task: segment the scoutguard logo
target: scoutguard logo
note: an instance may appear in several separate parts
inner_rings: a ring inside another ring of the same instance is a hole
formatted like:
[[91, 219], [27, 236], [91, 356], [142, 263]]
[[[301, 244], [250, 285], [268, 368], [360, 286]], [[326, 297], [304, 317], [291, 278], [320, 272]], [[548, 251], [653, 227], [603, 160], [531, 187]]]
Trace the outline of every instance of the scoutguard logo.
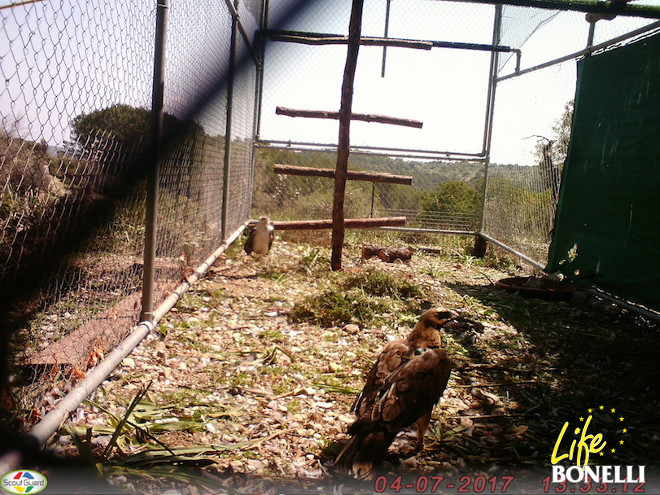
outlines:
[[6, 492], [14, 494], [35, 494], [40, 492], [46, 488], [47, 484], [47, 480], [45, 476], [38, 471], [26, 470], [20, 470], [7, 473], [0, 479], [0, 483], [2, 487]]
[[632, 440], [628, 430], [626, 416], [615, 408], [600, 405], [589, 409], [572, 422], [566, 421], [558, 435], [551, 457], [552, 469], [552, 483], [587, 483], [592, 482], [613, 484], [622, 483], [645, 483], [645, 466], [615, 465], [608, 461], [625, 452], [626, 444]]

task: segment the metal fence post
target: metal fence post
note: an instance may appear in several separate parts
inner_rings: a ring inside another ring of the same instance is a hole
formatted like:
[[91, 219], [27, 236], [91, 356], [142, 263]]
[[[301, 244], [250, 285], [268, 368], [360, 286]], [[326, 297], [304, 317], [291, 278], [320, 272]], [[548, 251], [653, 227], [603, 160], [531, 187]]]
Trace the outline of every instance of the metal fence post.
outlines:
[[238, 0], [235, 0], [232, 8], [231, 2], [227, 1], [228, 7], [232, 16], [232, 21], [229, 62], [228, 71], [226, 117], [225, 147], [224, 156], [223, 185], [222, 208], [221, 239], [225, 241], [228, 231], [228, 208], [230, 157], [231, 152], [233, 101], [236, 56], [238, 12]]
[[[494, 50], [491, 54], [488, 91], [487, 98], [487, 109], [483, 140], [483, 153], [485, 157], [484, 182], [482, 192], [482, 198], [481, 213], [476, 231], [481, 234], [484, 228], [486, 213], [486, 207], [488, 187], [488, 178], [490, 159], [490, 154], [494, 115], [495, 97], [497, 81], [499, 53]], [[497, 5], [495, 9], [494, 20], [492, 44], [496, 47], [500, 42], [501, 32], [502, 9], [502, 5]], [[475, 246], [475, 250], [484, 251], [484, 246]], [[481, 241], [477, 240], [477, 244]]]
[[144, 250], [144, 265], [141, 321], [153, 321], [156, 243], [160, 149], [162, 138], [164, 95], [165, 58], [168, 0], [157, 0], [155, 44], [152, 99], [152, 105], [151, 140], [149, 158], [149, 167], [147, 179], [147, 187]]

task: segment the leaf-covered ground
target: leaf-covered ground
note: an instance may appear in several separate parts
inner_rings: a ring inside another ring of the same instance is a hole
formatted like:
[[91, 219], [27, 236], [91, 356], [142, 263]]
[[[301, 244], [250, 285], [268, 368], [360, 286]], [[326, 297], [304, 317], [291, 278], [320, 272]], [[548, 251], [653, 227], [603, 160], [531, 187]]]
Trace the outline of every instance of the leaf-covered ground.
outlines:
[[[349, 408], [379, 350], [389, 340], [405, 336], [425, 308], [441, 305], [459, 312], [468, 322], [445, 329], [443, 340], [455, 363], [443, 400], [437, 406], [421, 454], [384, 465], [384, 472], [414, 476], [438, 474], [458, 480], [463, 473], [481, 473], [489, 478], [510, 472], [548, 470], [551, 453], [564, 422], [573, 427], [593, 409], [593, 433], [601, 432], [616, 449], [599, 463], [652, 466], [658, 457], [658, 328], [609, 304], [580, 295], [569, 302], [550, 302], [506, 293], [493, 284], [500, 278], [521, 273], [520, 267], [449, 252], [441, 254], [418, 250], [410, 264], [360, 260], [358, 238], [353, 238], [345, 253], [343, 272], [330, 272], [328, 248], [279, 240], [268, 257], [247, 257], [238, 246], [223, 255], [159, 326], [159, 332], [147, 338], [77, 413], [55, 442], [63, 453], [81, 453], [96, 462], [114, 484], [133, 490], [161, 491], [172, 486], [184, 493], [316, 490], [312, 487], [338, 479], [331, 462], [347, 438], [344, 430], [352, 420]], [[415, 437], [412, 431], [400, 434], [391, 450], [406, 453]], [[560, 452], [567, 452], [572, 437], [569, 431]]]

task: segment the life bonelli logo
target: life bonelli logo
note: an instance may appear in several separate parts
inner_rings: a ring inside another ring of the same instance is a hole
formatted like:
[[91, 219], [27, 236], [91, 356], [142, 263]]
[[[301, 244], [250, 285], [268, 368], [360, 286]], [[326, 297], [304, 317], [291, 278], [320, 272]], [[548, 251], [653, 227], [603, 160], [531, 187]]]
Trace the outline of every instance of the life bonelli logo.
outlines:
[[637, 466], [610, 462], [612, 458], [620, 457], [630, 439], [625, 415], [615, 408], [600, 405], [589, 409], [572, 422], [566, 421], [560, 431], [554, 446], [551, 457], [552, 471], [551, 483], [588, 483], [625, 484], [634, 483], [645, 484], [645, 465]]
[[29, 470], [20, 470], [7, 473], [1, 478], [0, 483], [2, 487], [6, 492], [14, 494], [35, 494], [40, 492], [46, 488], [47, 484], [47, 479], [44, 475], [37, 471]]

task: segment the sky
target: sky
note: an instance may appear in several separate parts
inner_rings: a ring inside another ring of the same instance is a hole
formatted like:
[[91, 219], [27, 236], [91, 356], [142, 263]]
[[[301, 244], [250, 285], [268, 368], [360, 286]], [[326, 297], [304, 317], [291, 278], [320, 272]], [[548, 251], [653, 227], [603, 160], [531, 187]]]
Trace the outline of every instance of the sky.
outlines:
[[[386, 75], [381, 79], [382, 48], [362, 46], [359, 53], [353, 108], [355, 112], [374, 113], [423, 121], [422, 130], [354, 121], [351, 126], [351, 144], [460, 153], [480, 153], [482, 149], [490, 53], [441, 48], [425, 51], [402, 48], [388, 48]], [[275, 106], [320, 110], [338, 110], [346, 47], [315, 47], [271, 42], [267, 52], [261, 137], [265, 139], [303, 141], [315, 143], [337, 143], [337, 122], [275, 116]], [[535, 164], [535, 147], [539, 136], [553, 137], [552, 127], [562, 114], [566, 103], [574, 98], [577, 73], [575, 60], [498, 83], [490, 160], [497, 163]], [[433, 40], [491, 44], [494, 6], [482, 4], [395, 0], [391, 4], [389, 36]], [[522, 69], [582, 50], [586, 46], [589, 26], [583, 13], [571, 12], [560, 13], [537, 9], [504, 8], [505, 44], [520, 42], [519, 36], [531, 25], [545, 20], [522, 47]], [[342, 0], [315, 5], [292, 21], [287, 29], [346, 34], [351, 1]], [[365, 0], [363, 19], [363, 36], [382, 36], [385, 28], [385, 0]], [[646, 24], [648, 20], [618, 18], [597, 23], [595, 41], [601, 42]], [[514, 59], [501, 70], [500, 75], [511, 74]], [[660, 4], [658, 0], [647, 0], [647, 4]]]
[[[153, 58], [154, 5], [150, 2], [118, 2], [111, 4], [97, 0], [74, 2], [66, 0], [49, 0], [0, 10], [0, 73], [6, 84], [0, 87], [0, 110], [3, 125], [16, 131], [20, 137], [57, 144], [69, 138], [69, 121], [78, 114], [101, 108], [109, 103], [124, 102], [143, 107], [150, 102]], [[0, 0], [0, 6], [8, 5], [7, 0]]]
[[[490, 56], [488, 52], [459, 50], [387, 48], [385, 77], [381, 77], [383, 48], [362, 46], [359, 53], [352, 110], [357, 113], [376, 114], [423, 121], [422, 129], [353, 121], [351, 128], [352, 144], [440, 151], [449, 150], [468, 153], [480, 152], [481, 148]], [[337, 142], [337, 122], [275, 116], [275, 106], [301, 109], [338, 111], [340, 101], [341, 87], [347, 46], [339, 45], [315, 47], [274, 42], [269, 45], [266, 54], [265, 86], [261, 137], [265, 139], [301, 140], [319, 143]], [[480, 43], [491, 43], [493, 6], [469, 4], [448, 4], [441, 2], [417, 2], [418, 9], [412, 8], [413, 2], [396, 0], [391, 3], [389, 36], [415, 39]], [[326, 2], [302, 12], [286, 29], [339, 34], [347, 34], [350, 1]], [[362, 32], [364, 36], [383, 36], [385, 27], [385, 0], [365, 0]]]
[[[148, 107], [151, 99], [155, 5], [154, 0], [104, 2], [96, 1], [53, 0], [0, 10], [0, 73], [7, 83], [0, 90], [0, 110], [3, 125], [14, 128], [23, 137], [59, 144], [70, 137], [70, 122], [76, 115], [118, 103]], [[388, 47], [385, 77], [381, 77], [382, 47], [360, 47], [353, 105], [354, 112], [378, 114], [423, 121], [423, 129], [359, 122], [351, 124], [352, 144], [455, 153], [481, 153], [483, 138], [490, 52], [435, 48], [431, 51]], [[315, 110], [338, 110], [346, 50], [345, 45], [317, 47], [271, 42], [266, 51], [261, 139], [336, 144], [338, 129], [337, 121], [293, 118], [275, 115], [276, 106]], [[497, 88], [491, 160], [498, 163], [534, 164], [535, 136], [551, 137], [551, 128], [575, 93], [576, 65], [574, 60], [500, 83]], [[228, 58], [227, 38], [218, 39], [218, 33], [228, 32], [229, 18], [223, 5], [213, 0], [196, 0], [194, 9], [189, 9], [189, 0], [170, 0], [166, 87], [166, 111], [181, 115]], [[391, 0], [389, 37], [491, 44], [494, 6], [471, 3], [423, 0]], [[581, 49], [586, 45], [588, 25], [581, 13], [562, 13], [548, 17], [548, 11], [511, 9], [505, 11], [505, 27], [512, 40], [540, 18], [546, 20], [521, 48], [523, 69]], [[289, 29], [338, 34], [347, 34], [351, 0], [306, 2], [285, 27]], [[385, 26], [385, 0], [365, 0], [362, 35], [383, 37]], [[649, 23], [647, 20], [619, 18], [596, 23], [596, 43]], [[210, 134], [222, 134], [224, 106], [221, 96], [200, 118]], [[238, 94], [234, 105], [244, 114], [251, 111], [252, 98]], [[254, 29], [254, 9], [242, 8], [240, 15], [250, 31]], [[271, 16], [291, 5], [292, 0], [272, 0]], [[247, 73], [240, 76], [251, 87], [255, 75]], [[500, 76], [512, 71], [512, 60], [501, 69]], [[248, 137], [250, 129], [241, 129], [240, 137]], [[646, 4], [660, 5], [660, 0], [645, 0]]]

